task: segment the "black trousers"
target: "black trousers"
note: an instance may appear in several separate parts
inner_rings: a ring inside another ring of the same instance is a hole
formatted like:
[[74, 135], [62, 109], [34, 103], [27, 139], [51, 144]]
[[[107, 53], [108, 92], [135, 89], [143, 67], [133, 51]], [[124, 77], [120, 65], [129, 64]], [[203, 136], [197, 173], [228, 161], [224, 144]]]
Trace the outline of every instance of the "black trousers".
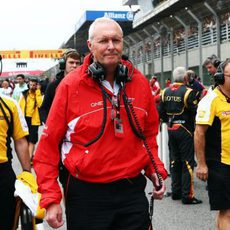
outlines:
[[66, 207], [67, 229], [70, 230], [114, 230], [148, 230], [150, 222], [148, 210], [149, 205], [145, 194], [146, 178], [142, 175], [135, 178], [127, 179], [105, 184], [83, 182], [71, 176], [67, 188], [69, 189], [66, 193]]
[[190, 199], [194, 196], [193, 175], [194, 165], [195, 161], [194, 160], [194, 143], [192, 134], [182, 127], [180, 127], [176, 130], [168, 130], [169, 138], [170, 163], [170, 171], [172, 179], [172, 193], [186, 199]]
[[30, 117], [25, 117], [28, 127], [29, 131], [29, 135], [27, 137], [28, 142], [32, 142], [30, 143], [36, 144], [38, 140], [38, 132], [39, 126], [32, 125], [31, 122], [32, 118]]
[[214, 161], [207, 161], [208, 169], [208, 191], [210, 207], [211, 210], [225, 210], [230, 209], [230, 165], [227, 165], [220, 162]]
[[10, 163], [3, 163], [1, 164], [0, 165], [0, 188], [1, 200], [0, 209], [1, 207], [0, 214], [0, 229], [3, 230], [10, 230], [12, 229], [15, 211], [16, 201], [14, 195], [15, 188], [14, 185], [16, 178], [15, 174]]

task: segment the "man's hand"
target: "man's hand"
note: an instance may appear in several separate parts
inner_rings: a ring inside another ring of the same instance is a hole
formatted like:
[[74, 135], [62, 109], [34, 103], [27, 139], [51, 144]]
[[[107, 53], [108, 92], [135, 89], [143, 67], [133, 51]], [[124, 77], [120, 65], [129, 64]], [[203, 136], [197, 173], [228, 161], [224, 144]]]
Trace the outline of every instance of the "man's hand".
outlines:
[[162, 184], [160, 188], [160, 183], [158, 178], [156, 174], [152, 174], [152, 181], [155, 188], [153, 191], [153, 195], [154, 199], [159, 199], [160, 201], [163, 197], [166, 190], [166, 187], [163, 181], [162, 180]]
[[205, 181], [207, 180], [208, 176], [208, 168], [206, 162], [205, 146], [206, 144], [206, 133], [209, 127], [209, 125], [204, 125], [196, 124], [196, 126], [194, 134], [194, 141], [195, 151], [197, 159], [197, 164], [196, 175], [200, 180]]
[[50, 205], [49, 205], [46, 211], [46, 215], [45, 219], [50, 226], [51, 227], [56, 229], [57, 228], [61, 227], [64, 223], [62, 216], [62, 209], [60, 205], [61, 204], [52, 204]]
[[200, 180], [205, 181], [208, 179], [208, 168], [206, 164], [200, 164], [198, 163], [196, 171], [196, 175]]

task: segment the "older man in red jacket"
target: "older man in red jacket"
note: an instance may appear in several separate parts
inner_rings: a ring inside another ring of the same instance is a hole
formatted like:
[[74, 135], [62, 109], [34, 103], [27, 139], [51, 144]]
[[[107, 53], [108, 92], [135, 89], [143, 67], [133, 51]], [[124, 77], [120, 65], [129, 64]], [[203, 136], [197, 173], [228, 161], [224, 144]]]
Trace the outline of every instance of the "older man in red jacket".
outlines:
[[60, 202], [62, 197], [61, 191], [57, 181], [58, 173], [58, 165], [60, 158], [69, 172], [65, 194], [67, 221], [67, 229], [124, 229], [128, 230], [139, 229], [148, 229], [150, 222], [148, 212], [148, 201], [145, 194], [146, 179], [142, 173], [144, 170], [146, 176], [152, 180], [154, 187], [153, 196], [157, 199], [162, 199], [165, 189], [163, 179], [167, 178], [167, 173], [157, 154], [158, 148], [156, 138], [158, 131], [158, 117], [147, 79], [126, 60], [122, 60], [123, 38], [123, 32], [118, 23], [111, 19], [101, 18], [94, 21], [89, 30], [88, 46], [91, 52], [85, 59], [83, 65], [67, 75], [59, 85], [55, 98], [34, 159], [34, 167], [37, 175], [39, 190], [42, 194], [41, 206], [47, 209], [46, 219], [51, 227], [58, 228], [63, 224]]

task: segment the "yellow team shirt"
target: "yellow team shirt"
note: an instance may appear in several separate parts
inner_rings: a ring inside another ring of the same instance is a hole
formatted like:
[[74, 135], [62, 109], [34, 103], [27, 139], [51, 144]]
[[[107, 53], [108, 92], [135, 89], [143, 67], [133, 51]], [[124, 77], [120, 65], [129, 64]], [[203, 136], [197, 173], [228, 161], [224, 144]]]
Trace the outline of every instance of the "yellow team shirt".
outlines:
[[28, 117], [32, 117], [33, 114], [36, 106], [35, 102], [36, 103], [35, 99], [36, 101], [36, 94], [34, 93], [29, 92], [27, 96], [26, 103], [26, 112], [25, 116]]
[[41, 124], [38, 107], [39, 109], [42, 105], [43, 97], [40, 90], [37, 89], [35, 93], [34, 93], [29, 90], [26, 97], [25, 98], [23, 94], [21, 94], [19, 102], [19, 104], [23, 114], [24, 115], [27, 117], [31, 117], [32, 118], [31, 123], [32, 125], [37, 126], [41, 125]]
[[206, 133], [206, 143], [205, 148], [206, 160], [212, 160], [221, 162], [225, 164], [230, 165], [230, 103], [228, 103], [224, 95], [220, 92], [218, 88], [216, 88], [209, 93], [199, 102], [197, 111], [196, 120], [196, 124], [205, 125], [210, 125]]
[[[0, 101], [1, 105], [0, 110], [0, 163], [3, 163], [8, 161], [11, 157], [11, 149], [10, 145], [11, 141], [10, 141], [11, 137], [16, 140], [28, 135], [28, 127], [21, 110], [19, 106], [16, 101], [9, 97], [2, 95], [1, 94], [1, 99], [6, 103], [12, 114], [12, 118], [9, 111], [1, 100]], [[1, 106], [4, 110], [6, 115], [13, 126], [13, 131], [12, 135], [10, 138], [9, 133], [9, 127], [7, 122], [4, 116], [4, 114], [1, 108]]]

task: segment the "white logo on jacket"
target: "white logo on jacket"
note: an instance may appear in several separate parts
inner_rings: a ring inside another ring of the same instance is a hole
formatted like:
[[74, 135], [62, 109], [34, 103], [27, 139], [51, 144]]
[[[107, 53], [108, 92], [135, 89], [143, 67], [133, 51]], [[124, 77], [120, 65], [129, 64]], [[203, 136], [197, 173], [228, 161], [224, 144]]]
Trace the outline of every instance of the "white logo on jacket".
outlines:
[[100, 102], [93, 102], [91, 103], [91, 107], [102, 106], [103, 105], [103, 101], [98, 101]]

